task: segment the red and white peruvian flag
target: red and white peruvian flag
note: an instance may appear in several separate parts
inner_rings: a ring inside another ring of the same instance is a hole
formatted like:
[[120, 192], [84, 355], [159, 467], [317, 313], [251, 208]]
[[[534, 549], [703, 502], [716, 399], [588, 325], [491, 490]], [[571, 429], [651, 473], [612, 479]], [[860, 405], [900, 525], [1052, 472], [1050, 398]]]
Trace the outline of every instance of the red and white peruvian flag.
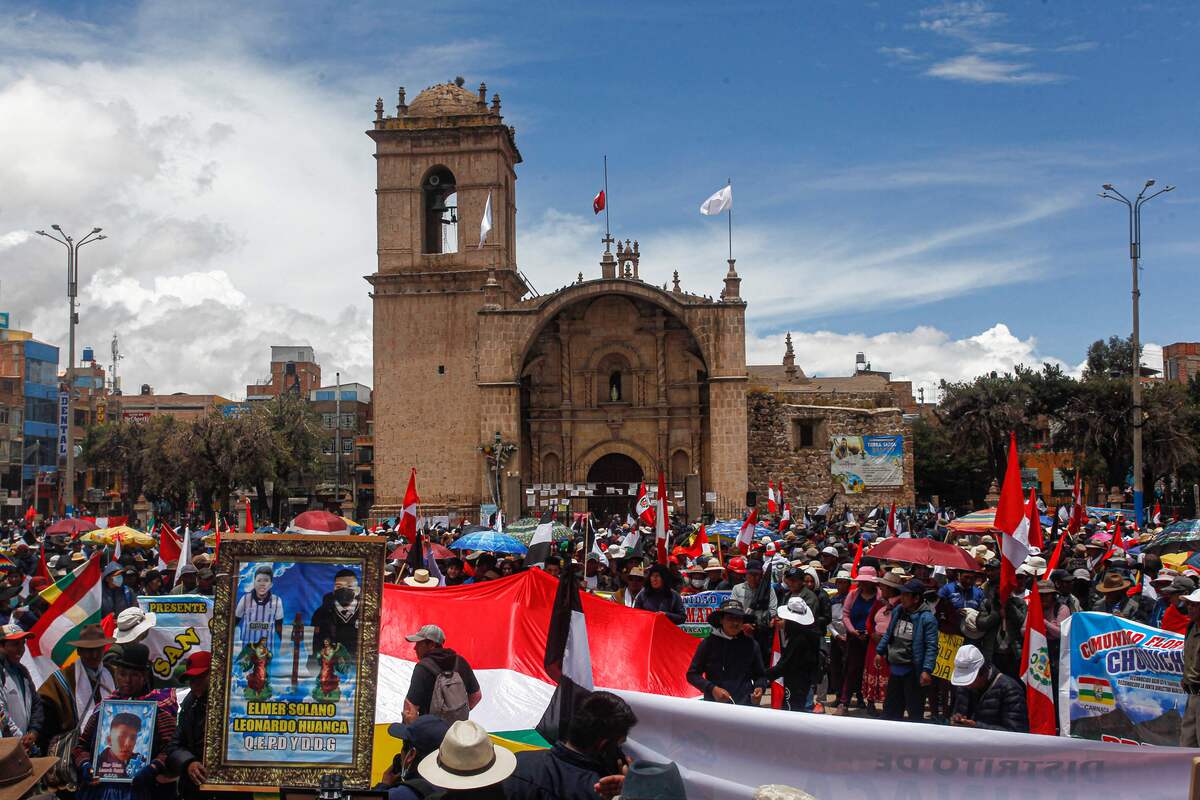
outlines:
[[180, 557], [182, 545], [176, 532], [167, 523], [159, 523], [159, 551], [158, 570], [166, 571], [168, 562], [174, 561], [178, 563]]
[[1162, 525], [1162, 514], [1161, 507], [1160, 503], [1156, 502], [1155, 506], [1152, 520], [1153, 524], [1158, 525]]
[[417, 512], [420, 499], [417, 493], [415, 482], [415, 468], [412, 468], [408, 484], [403, 501], [402, 511], [397, 530], [408, 540], [411, 546], [416, 540]]
[[655, 502], [656, 508], [655, 528], [658, 564], [668, 564], [667, 517], [667, 499], [664, 475], [661, 469], [658, 475], [658, 486], [657, 497]]
[[768, 513], [773, 514], [778, 513], [777, 497], [775, 488], [773, 482], [769, 480], [768, 487]]
[[646, 488], [644, 482], [639, 485], [639, 492], [636, 504], [636, 512], [639, 523], [648, 526], [653, 526], [655, 523], [655, 510], [654, 506], [646, 492]]
[[[770, 688], [771, 692], [771, 708], [778, 710], [783, 709], [786, 690], [782, 677], [773, 681]], [[773, 667], [777, 665], [781, 658], [781, 632], [776, 630], [772, 639], [771, 658], [770, 666]], [[803, 703], [804, 699], [799, 702]]]
[[[1044, 616], [1039, 593], [1035, 585], [1027, 598], [1028, 610], [1023, 650], [1024, 661], [1020, 675], [1026, 687], [1026, 699], [1031, 733], [1054, 736], [1056, 731], [1051, 669]], [[1035, 519], [1038, 512], [1035, 503], [1030, 515]]]
[[896, 503], [893, 501], [888, 515], [886, 532], [888, 537], [896, 537], [899, 533], [899, 528], [896, 516]]
[[757, 521], [757, 509], [751, 508], [739, 531], [736, 541], [736, 545], [739, 551], [745, 556], [748, 552], [752, 543]]
[[782, 532], [790, 525], [791, 519], [791, 512], [790, 503], [783, 503], [783, 513], [781, 517], [778, 530]]
[[1026, 514], [1029, 525], [1029, 545], [1040, 550], [1044, 548], [1040, 516], [1040, 511], [1037, 506], [1037, 498], [1036, 489], [1031, 488], [1029, 498], [1026, 507]]
[[1077, 469], [1075, 478], [1071, 514], [1067, 529], [1068, 533], [1074, 534], [1083, 528], [1086, 520], [1086, 509], [1082, 501], [1081, 478], [1080, 473]]
[[1006, 603], [1016, 585], [1016, 569], [1023, 564], [1028, 556], [1029, 544], [1029, 520], [1026, 514], [1015, 433], [1011, 433], [1009, 453], [994, 524], [1001, 534], [1001, 580], [999, 590], [1001, 604]]

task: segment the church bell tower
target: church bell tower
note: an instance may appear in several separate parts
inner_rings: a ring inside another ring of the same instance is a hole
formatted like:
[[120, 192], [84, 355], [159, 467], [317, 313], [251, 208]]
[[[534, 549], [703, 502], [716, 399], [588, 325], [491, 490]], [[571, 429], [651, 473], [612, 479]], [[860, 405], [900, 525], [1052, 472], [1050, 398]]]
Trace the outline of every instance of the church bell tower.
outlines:
[[398, 515], [411, 467], [415, 467], [424, 516], [475, 502], [479, 495], [479, 465], [463, 455], [477, 449], [480, 412], [477, 357], [480, 309], [511, 306], [529, 291], [515, 263], [515, 165], [521, 162], [513, 128], [503, 124], [498, 93], [488, 101], [486, 84], [471, 93], [460, 79], [429, 87], [407, 103], [404, 87], [399, 90], [395, 116], [385, 115], [382, 98], [376, 102], [374, 127], [366, 133], [376, 144], [377, 182], [377, 271], [366, 279], [373, 285], [375, 514]]

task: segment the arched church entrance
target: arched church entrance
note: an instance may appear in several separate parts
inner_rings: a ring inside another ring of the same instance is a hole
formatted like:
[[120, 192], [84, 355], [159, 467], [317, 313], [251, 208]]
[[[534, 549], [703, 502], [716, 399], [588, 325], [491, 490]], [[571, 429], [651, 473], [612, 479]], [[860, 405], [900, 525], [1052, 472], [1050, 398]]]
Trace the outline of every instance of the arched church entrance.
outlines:
[[588, 510], [599, 523], [606, 523], [614, 513], [623, 519], [636, 501], [636, 495], [629, 495], [629, 487], [642, 481], [644, 477], [642, 467], [630, 456], [620, 453], [610, 453], [602, 456], [593, 463], [587, 474], [587, 483], [597, 485], [588, 502]]

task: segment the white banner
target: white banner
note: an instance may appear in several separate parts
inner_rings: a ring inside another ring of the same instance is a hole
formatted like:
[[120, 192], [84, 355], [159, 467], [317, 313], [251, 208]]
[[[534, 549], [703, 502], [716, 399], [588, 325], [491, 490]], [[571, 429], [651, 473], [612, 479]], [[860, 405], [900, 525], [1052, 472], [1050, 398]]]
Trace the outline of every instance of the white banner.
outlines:
[[820, 800], [952, 800], [1178, 800], [1188, 795], [1191, 761], [1200, 751], [1180, 748], [1137, 748], [1074, 739], [872, 719], [857, 719], [734, 706], [621, 691], [639, 719], [626, 746], [631, 755], [656, 761], [676, 761], [684, 774], [689, 800], [750, 798], [757, 785], [775, 782], [803, 789]]

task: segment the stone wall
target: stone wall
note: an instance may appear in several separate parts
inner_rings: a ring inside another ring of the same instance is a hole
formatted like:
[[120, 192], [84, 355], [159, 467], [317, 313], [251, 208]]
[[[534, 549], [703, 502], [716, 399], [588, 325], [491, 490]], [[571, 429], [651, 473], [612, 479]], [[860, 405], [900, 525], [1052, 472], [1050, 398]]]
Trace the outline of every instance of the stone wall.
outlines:
[[[888, 506], [894, 501], [901, 506], [912, 505], [914, 498], [913, 463], [911, 430], [899, 409], [877, 407], [875, 398], [869, 395], [853, 396], [842, 393], [832, 395], [804, 392], [752, 392], [746, 394], [748, 437], [748, 468], [749, 486], [758, 491], [760, 514], [766, 514], [768, 480], [782, 486], [793, 505], [817, 506], [837, 491], [837, 509], [847, 504], [858, 513], [881, 503]], [[904, 485], [900, 487], [869, 487], [863, 494], [845, 495], [832, 475], [829, 438], [838, 435], [904, 435]], [[795, 420], [813, 421], [820, 431], [812, 447], [796, 447], [792, 425]]]

